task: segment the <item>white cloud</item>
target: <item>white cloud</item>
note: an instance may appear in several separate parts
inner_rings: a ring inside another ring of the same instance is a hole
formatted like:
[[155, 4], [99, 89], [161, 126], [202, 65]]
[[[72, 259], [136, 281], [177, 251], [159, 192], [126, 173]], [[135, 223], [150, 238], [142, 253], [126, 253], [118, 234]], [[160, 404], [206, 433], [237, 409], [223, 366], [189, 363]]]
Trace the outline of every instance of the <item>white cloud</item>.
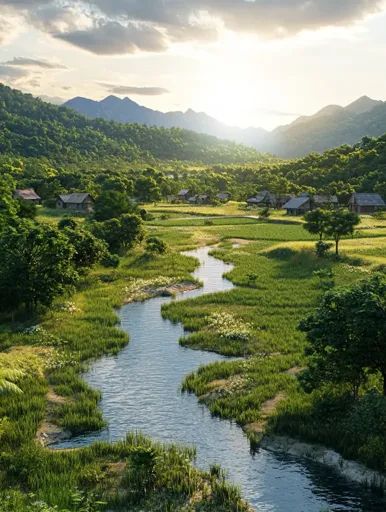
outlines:
[[[172, 42], [203, 41], [213, 40], [217, 37], [219, 25], [236, 32], [247, 32], [270, 38], [281, 37], [295, 34], [305, 29], [317, 29], [329, 26], [345, 26], [381, 9], [384, 4], [384, 0], [113, 0], [11, 0], [0, 0], [0, 4], [6, 7], [9, 11], [21, 15], [38, 29], [97, 55], [106, 55], [132, 53], [139, 51], [156, 52], [165, 50]], [[5, 19], [0, 22], [3, 26], [0, 37], [0, 42], [10, 30]]]

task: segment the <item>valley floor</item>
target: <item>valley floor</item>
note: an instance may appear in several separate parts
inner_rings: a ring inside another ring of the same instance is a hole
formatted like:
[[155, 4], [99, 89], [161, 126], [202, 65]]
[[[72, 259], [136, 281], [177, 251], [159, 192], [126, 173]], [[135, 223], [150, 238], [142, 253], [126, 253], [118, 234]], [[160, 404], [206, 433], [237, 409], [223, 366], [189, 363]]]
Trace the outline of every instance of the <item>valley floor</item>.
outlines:
[[[235, 266], [227, 277], [237, 286], [229, 292], [203, 296], [193, 300], [169, 303], [162, 311], [165, 318], [181, 321], [191, 334], [182, 341], [188, 346], [231, 356], [243, 356], [238, 360], [217, 362], [186, 377], [183, 388], [196, 395], [216, 415], [234, 420], [243, 427], [253, 443], [258, 443], [265, 432], [274, 432], [325, 444], [380, 471], [386, 470], [386, 437], [383, 429], [370, 419], [380, 407], [386, 409], [383, 398], [378, 395], [365, 396], [354, 405], [337, 389], [327, 398], [316, 393], [307, 396], [300, 388], [296, 375], [307, 365], [304, 336], [297, 328], [300, 320], [316, 306], [323, 293], [323, 285], [314, 272], [322, 267], [332, 271], [336, 286], [349, 284], [386, 265], [386, 221], [365, 217], [354, 238], [342, 242], [342, 260], [316, 258], [313, 252], [314, 239], [303, 228], [301, 220], [275, 216], [268, 221], [260, 221], [251, 213], [242, 211], [235, 204], [217, 209], [174, 206], [174, 211], [163, 205], [150, 207], [155, 217], [148, 225], [148, 231], [166, 241], [170, 250], [163, 256], [145, 257], [141, 248], [132, 252], [117, 269], [97, 269], [88, 276], [73, 296], [57, 301], [54, 308], [32, 322], [39, 327], [25, 329], [25, 325], [2, 326], [0, 332], [0, 368], [16, 368], [26, 374], [20, 385], [24, 393], [3, 395], [0, 402], [0, 437], [2, 448], [0, 462], [0, 503], [9, 503], [3, 511], [41, 510], [27, 504], [41, 499], [52, 506], [71, 509], [76, 501], [98, 498], [117, 508], [125, 500], [132, 500], [132, 510], [240, 510], [248, 510], [236, 490], [225, 482], [216, 468], [209, 474], [191, 468], [192, 452], [170, 447], [162, 447], [135, 435], [116, 445], [98, 444], [89, 448], [67, 452], [52, 452], [37, 442], [37, 434], [49, 425], [73, 435], [100, 429], [105, 425], [98, 405], [100, 394], [86, 385], [80, 376], [90, 360], [120, 351], [129, 340], [118, 327], [114, 309], [126, 301], [140, 300], [183, 283], [191, 283], [196, 262], [179, 252], [204, 245], [215, 245], [214, 255]], [[144, 482], [148, 486], [145, 493], [136, 491]], [[379, 386], [376, 377], [372, 385]], [[366, 416], [366, 426], [360, 419]]]

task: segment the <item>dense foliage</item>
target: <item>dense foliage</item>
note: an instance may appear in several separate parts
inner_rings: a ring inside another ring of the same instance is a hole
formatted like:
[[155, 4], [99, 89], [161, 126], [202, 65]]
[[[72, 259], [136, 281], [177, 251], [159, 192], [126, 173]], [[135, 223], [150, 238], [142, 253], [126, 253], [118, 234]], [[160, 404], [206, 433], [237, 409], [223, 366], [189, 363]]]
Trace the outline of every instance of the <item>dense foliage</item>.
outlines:
[[134, 124], [122, 124], [101, 120], [89, 120], [67, 108], [54, 106], [0, 84], [0, 153], [4, 153], [29, 157], [46, 157], [56, 161], [75, 161], [85, 157], [92, 159], [108, 157], [116, 157], [131, 161], [139, 159], [148, 160], [155, 159], [175, 159], [197, 161], [208, 163], [221, 162], [225, 163], [255, 161], [262, 156], [254, 150], [231, 142], [219, 140], [213, 137], [175, 128], [167, 129]]
[[306, 332], [310, 345], [308, 351], [311, 356], [308, 370], [304, 373], [303, 378], [307, 384], [312, 382], [319, 386], [329, 382], [349, 383], [357, 395], [361, 384], [367, 381], [369, 372], [379, 372], [382, 377], [384, 396], [386, 394], [386, 281], [383, 275], [379, 274], [350, 287], [327, 292], [316, 312], [301, 323], [301, 329]]

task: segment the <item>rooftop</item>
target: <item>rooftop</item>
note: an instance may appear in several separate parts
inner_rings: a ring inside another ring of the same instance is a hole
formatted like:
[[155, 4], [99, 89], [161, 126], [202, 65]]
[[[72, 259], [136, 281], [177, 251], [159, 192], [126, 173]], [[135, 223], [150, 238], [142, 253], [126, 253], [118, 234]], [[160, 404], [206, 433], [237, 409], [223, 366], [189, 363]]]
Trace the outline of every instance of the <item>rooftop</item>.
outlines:
[[15, 196], [22, 199], [27, 200], [39, 200], [41, 199], [39, 195], [37, 194], [33, 188], [28, 188], [30, 189], [17, 189], [15, 192]]
[[82, 203], [88, 198], [90, 198], [90, 194], [86, 193], [71, 193], [73, 194], [61, 195], [58, 197], [65, 203], [81, 204]]
[[360, 206], [386, 206], [386, 205], [383, 199], [380, 195], [381, 194], [371, 193], [355, 193], [352, 197], [351, 201], [355, 201], [356, 204]]
[[309, 201], [309, 197], [308, 196], [304, 196], [302, 197], [296, 197], [289, 200], [283, 207], [283, 209], [298, 209]]

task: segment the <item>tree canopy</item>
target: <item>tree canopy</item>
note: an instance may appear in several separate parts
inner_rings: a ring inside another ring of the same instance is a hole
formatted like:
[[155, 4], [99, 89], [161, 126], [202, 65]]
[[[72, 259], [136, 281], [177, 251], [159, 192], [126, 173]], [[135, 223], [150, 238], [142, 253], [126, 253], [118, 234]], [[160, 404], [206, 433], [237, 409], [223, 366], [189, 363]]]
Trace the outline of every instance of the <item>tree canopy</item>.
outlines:
[[382, 378], [383, 392], [386, 396], [386, 277], [380, 273], [347, 288], [337, 289], [327, 292], [322, 300], [321, 304], [314, 313], [301, 323], [300, 329], [305, 332], [310, 343], [308, 351], [311, 355], [309, 368], [303, 376], [303, 381], [310, 383], [340, 382], [350, 384], [356, 393], [361, 383], [366, 380], [367, 372], [379, 372]]

